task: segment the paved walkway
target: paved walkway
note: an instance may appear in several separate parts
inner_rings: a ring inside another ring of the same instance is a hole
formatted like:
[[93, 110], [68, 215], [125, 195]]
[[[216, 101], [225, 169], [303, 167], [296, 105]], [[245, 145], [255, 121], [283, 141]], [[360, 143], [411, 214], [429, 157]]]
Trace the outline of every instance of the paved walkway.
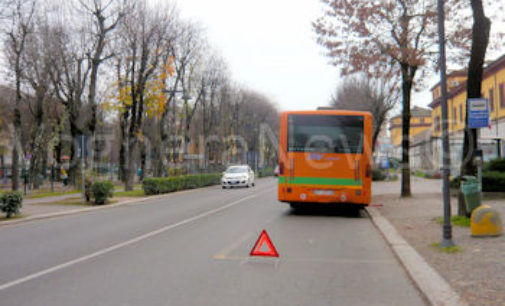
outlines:
[[[32, 217], [38, 215], [44, 215], [52, 213], [69, 211], [77, 209], [82, 208], [90, 205], [70, 204], [56, 204], [54, 203], [69, 199], [80, 199], [83, 195], [80, 193], [73, 193], [71, 194], [67, 194], [56, 196], [52, 196], [40, 198], [24, 199], [22, 208], [21, 212], [24, 217]], [[122, 187], [114, 192], [120, 192], [125, 190]], [[116, 197], [115, 200], [119, 200]]]
[[25, 199], [23, 202], [23, 206], [21, 212], [25, 217], [46, 214], [57, 212], [74, 210], [83, 206], [79, 205], [63, 204], [61, 205], [53, 203], [68, 199], [78, 199], [83, 196], [79, 193], [76, 194], [70, 194], [33, 199]]
[[[442, 227], [435, 219], [442, 216], [442, 210], [441, 180], [435, 180], [412, 177], [412, 197], [405, 199], [399, 198], [400, 186], [400, 181], [392, 182], [373, 182], [373, 203], [383, 205], [376, 207], [378, 211], [392, 223], [397, 230], [417, 251], [431, 266], [437, 270], [458, 293], [472, 305], [505, 305], [505, 236], [494, 238], [471, 238], [470, 233], [470, 228], [453, 226], [453, 235], [454, 241], [463, 251], [453, 254], [441, 253], [431, 245], [441, 241], [442, 233]], [[483, 202], [498, 210], [502, 217], [505, 218], [505, 199], [497, 199]], [[452, 215], [457, 214], [457, 199], [451, 198]]]

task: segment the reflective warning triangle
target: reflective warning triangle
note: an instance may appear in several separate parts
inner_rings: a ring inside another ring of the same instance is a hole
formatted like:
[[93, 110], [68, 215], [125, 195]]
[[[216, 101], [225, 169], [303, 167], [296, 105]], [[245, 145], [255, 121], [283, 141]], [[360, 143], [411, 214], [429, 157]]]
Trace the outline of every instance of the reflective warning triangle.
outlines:
[[[262, 256], [279, 257], [279, 255], [270, 239], [270, 238], [265, 230], [263, 230], [255, 244], [250, 253], [250, 256]], [[263, 251], [261, 250], [264, 245], [269, 249], [267, 251]]]

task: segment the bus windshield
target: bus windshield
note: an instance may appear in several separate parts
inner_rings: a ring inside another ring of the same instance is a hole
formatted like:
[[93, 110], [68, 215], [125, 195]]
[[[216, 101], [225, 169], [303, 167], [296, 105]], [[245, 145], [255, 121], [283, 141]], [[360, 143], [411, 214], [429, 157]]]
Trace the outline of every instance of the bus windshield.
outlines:
[[288, 152], [295, 152], [334, 153], [363, 153], [363, 138], [364, 120], [363, 116], [337, 115], [288, 115]]

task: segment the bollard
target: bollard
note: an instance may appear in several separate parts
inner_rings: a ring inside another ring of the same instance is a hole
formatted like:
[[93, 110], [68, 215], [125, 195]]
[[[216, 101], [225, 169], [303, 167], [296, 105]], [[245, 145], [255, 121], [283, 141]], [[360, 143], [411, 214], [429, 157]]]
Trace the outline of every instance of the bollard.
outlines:
[[501, 235], [502, 231], [502, 222], [499, 213], [494, 209], [486, 205], [484, 205], [479, 207], [474, 210], [471, 216], [471, 237], [484, 237], [497, 236]]

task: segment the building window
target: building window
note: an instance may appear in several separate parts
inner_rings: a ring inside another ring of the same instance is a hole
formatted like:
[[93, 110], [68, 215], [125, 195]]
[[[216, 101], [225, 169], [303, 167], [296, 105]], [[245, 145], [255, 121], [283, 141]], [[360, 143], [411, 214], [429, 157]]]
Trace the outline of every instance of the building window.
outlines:
[[489, 99], [490, 111], [493, 112], [494, 110], [494, 91], [492, 87], [489, 91]]
[[461, 123], [463, 123], [463, 106], [461, 103], [459, 106], [460, 115], [460, 119], [459, 117]]
[[457, 119], [457, 108], [455, 107], [453, 107], [453, 115], [452, 122], [453, 126], [456, 125]]
[[421, 117], [420, 119], [420, 123], [424, 123], [425, 121], [424, 122], [424, 117]]
[[505, 108], [505, 98], [504, 93], [505, 95], [504, 89], [504, 85], [502, 82], [499, 86], [499, 93], [500, 103], [500, 107]]

